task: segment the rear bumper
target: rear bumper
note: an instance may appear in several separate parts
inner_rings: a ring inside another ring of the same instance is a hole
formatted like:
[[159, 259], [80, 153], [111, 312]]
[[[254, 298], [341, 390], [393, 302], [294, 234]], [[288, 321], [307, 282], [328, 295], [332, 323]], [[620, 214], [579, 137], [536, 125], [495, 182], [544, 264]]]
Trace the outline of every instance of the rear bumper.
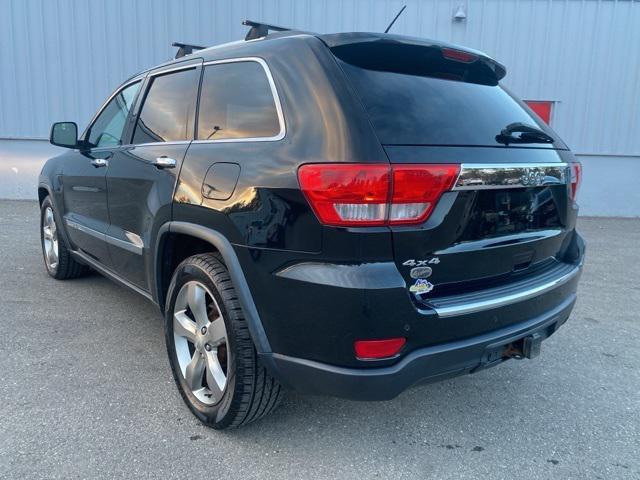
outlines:
[[[345, 368], [275, 353], [260, 354], [261, 360], [276, 378], [287, 387], [304, 393], [328, 395], [358, 400], [385, 400], [392, 399], [414, 384], [431, 382], [454, 376], [474, 372], [498, 364], [505, 360], [500, 353], [508, 346], [519, 340], [533, 335], [544, 340], [554, 333], [568, 319], [576, 299], [575, 288], [571, 288], [573, 293], [567, 295], [559, 305], [534, 318], [477, 336], [461, 340], [413, 350], [392, 366], [373, 368]], [[580, 275], [581, 267], [577, 266], [577, 271], [568, 282], [575, 286]]]
[[571, 264], [559, 264], [558, 266], [534, 278], [512, 283], [499, 287], [466, 294], [439, 298], [429, 302], [429, 307], [441, 318], [455, 317], [495, 309], [529, 300], [553, 291], [569, 283], [577, 281], [581, 273], [581, 267]]

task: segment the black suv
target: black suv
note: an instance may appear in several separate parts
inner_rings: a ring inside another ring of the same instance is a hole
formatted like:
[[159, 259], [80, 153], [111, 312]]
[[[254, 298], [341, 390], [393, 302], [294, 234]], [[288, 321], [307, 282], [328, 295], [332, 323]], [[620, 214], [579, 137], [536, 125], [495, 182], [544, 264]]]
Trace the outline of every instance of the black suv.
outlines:
[[265, 34], [264, 29], [251, 39], [200, 50], [129, 78], [106, 102], [79, 138], [74, 122], [57, 123], [52, 126], [51, 143], [71, 149], [45, 163], [39, 180], [42, 244], [47, 271], [56, 279], [74, 278], [91, 268], [147, 297], [164, 312], [167, 349], [176, 382], [187, 405], [200, 420], [215, 428], [235, 427], [256, 420], [276, 407], [284, 389], [363, 400], [391, 399], [413, 384], [474, 372], [512, 358], [535, 357], [542, 342], [566, 321], [574, 305], [585, 245], [575, 229], [581, 166], [555, 133], [499, 83], [506, 68], [480, 52], [429, 40], [377, 33], [316, 34], [294, 31]]

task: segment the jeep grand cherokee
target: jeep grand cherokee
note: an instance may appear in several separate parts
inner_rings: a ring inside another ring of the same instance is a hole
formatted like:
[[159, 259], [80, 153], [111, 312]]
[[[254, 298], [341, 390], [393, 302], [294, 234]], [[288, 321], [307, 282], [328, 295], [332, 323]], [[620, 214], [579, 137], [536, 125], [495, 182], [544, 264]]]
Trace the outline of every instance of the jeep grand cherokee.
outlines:
[[531, 110], [500, 84], [506, 68], [481, 52], [429, 40], [377, 33], [318, 34], [284, 31], [197, 51], [131, 77], [112, 94], [79, 138], [74, 122], [55, 123], [50, 142], [69, 149], [46, 163], [39, 178], [42, 247], [47, 271], [55, 279], [71, 279], [91, 268], [149, 298], [164, 313], [167, 349], [177, 386], [187, 405], [202, 422], [216, 428], [236, 427], [262, 417], [277, 405], [284, 389], [363, 400], [389, 400], [414, 384], [477, 371], [512, 358], [536, 357], [541, 343], [567, 320], [575, 301], [585, 245], [575, 229], [581, 168], [565, 144]]

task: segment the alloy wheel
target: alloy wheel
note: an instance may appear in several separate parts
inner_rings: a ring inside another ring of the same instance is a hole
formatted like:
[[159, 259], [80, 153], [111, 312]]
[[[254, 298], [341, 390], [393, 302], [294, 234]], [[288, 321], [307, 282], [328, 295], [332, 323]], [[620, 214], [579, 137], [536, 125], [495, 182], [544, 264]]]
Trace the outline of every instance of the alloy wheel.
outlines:
[[47, 266], [50, 271], [55, 271], [58, 265], [59, 254], [58, 253], [58, 243], [57, 228], [52, 208], [48, 206], [45, 210], [42, 225], [43, 245], [45, 261]]
[[173, 314], [173, 334], [177, 359], [186, 386], [200, 402], [209, 405], [219, 402], [223, 395], [227, 385], [228, 354], [229, 350], [226, 328], [221, 309], [211, 292], [199, 281], [189, 281], [182, 286], [176, 298]]

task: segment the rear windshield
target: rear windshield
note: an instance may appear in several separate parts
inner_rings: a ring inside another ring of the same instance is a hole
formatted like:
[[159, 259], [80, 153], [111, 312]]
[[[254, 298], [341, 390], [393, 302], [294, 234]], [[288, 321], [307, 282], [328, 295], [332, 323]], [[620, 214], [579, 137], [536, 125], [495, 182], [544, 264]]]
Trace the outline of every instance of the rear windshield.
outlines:
[[[518, 122], [538, 126], [552, 135], [551, 131], [528, 113], [521, 105], [495, 81], [456, 70], [447, 71], [447, 65], [442, 62], [435, 68], [416, 69], [415, 65], [420, 63], [420, 59], [399, 57], [398, 52], [380, 52], [369, 60], [370, 55], [342, 55], [334, 50], [340, 64], [362, 101], [381, 143], [389, 145], [441, 145], [500, 146], [495, 137], [510, 123]], [[394, 56], [386, 63], [384, 58], [386, 53]], [[530, 144], [534, 147], [549, 147], [552, 145]]]

